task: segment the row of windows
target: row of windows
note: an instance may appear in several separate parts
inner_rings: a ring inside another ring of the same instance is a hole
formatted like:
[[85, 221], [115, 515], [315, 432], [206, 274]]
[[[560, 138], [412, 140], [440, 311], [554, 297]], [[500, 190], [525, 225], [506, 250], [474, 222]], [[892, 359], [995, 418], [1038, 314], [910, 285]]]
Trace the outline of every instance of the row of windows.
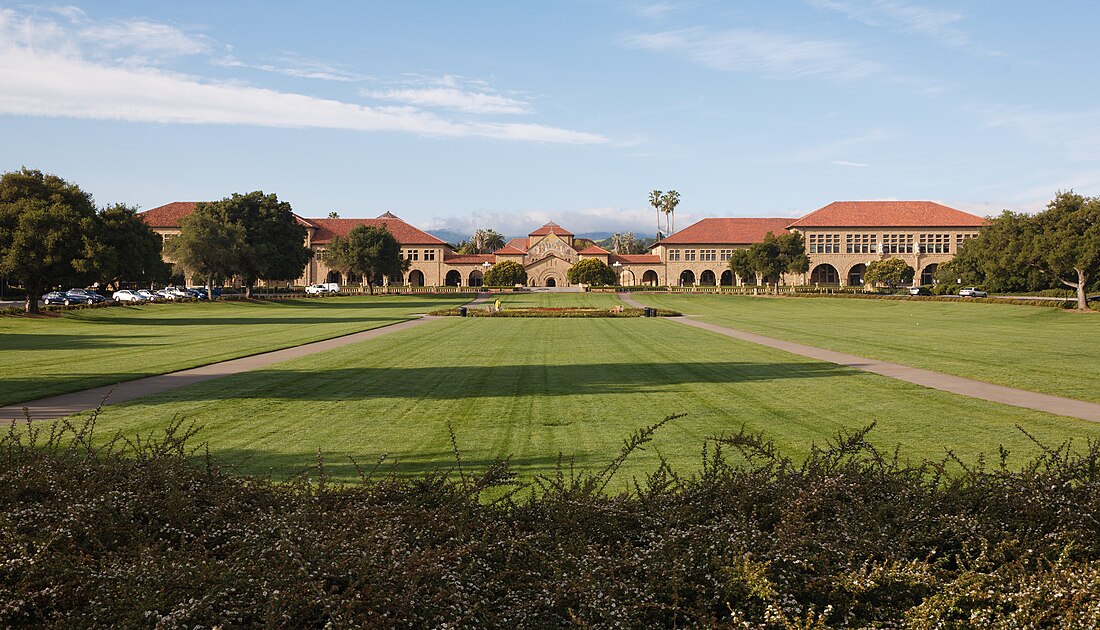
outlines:
[[918, 240], [920, 251], [922, 253], [950, 253], [950, 247], [951, 235], [948, 233], [939, 233], [937, 234], [920, 234]]
[[810, 234], [808, 241], [808, 247], [809, 253], [840, 253], [840, 234]]
[[436, 250], [432, 249], [425, 250], [404, 250], [404, 256], [407, 260], [414, 261], [418, 261], [422, 260], [427, 261], [434, 261], [436, 258]]

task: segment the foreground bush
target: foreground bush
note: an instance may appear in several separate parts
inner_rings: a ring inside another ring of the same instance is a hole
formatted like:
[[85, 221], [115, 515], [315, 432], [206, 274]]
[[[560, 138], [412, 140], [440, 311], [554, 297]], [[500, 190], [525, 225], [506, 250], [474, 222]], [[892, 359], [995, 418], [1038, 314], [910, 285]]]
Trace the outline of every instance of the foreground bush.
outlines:
[[1003, 451], [998, 464], [969, 469], [952, 460], [911, 466], [876, 451], [864, 439], [866, 430], [845, 436], [796, 465], [758, 436], [739, 434], [708, 442], [699, 474], [683, 478], [664, 466], [625, 494], [608, 494], [609, 480], [632, 449], [643, 447], [656, 427], [641, 430], [625, 444], [623, 454], [598, 474], [574, 474], [568, 461], [530, 487], [516, 486], [505, 461], [475, 475], [463, 469], [459, 455], [452, 469], [409, 480], [384, 473], [385, 466], [365, 466], [359, 486], [339, 487], [328, 484], [323, 461], [290, 484], [240, 477], [187, 446], [193, 436], [176, 425], [161, 439], [92, 445], [91, 422], [84, 426], [27, 426], [0, 438], [0, 625], [86, 627], [663, 627], [1096, 627], [1100, 622], [1100, 451], [1094, 446], [1076, 454], [1068, 448], [1051, 449], [1021, 468], [1009, 468]]

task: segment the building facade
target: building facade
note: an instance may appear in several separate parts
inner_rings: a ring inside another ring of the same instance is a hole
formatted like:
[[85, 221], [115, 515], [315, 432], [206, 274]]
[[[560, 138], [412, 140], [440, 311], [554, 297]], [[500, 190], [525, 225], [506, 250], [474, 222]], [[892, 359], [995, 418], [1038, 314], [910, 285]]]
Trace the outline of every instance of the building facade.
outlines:
[[[335, 236], [345, 237], [357, 225], [386, 227], [401, 244], [402, 256], [409, 260], [409, 269], [403, 275], [382, 279], [385, 285], [481, 287], [485, 271], [498, 261], [512, 260], [526, 268], [529, 286], [552, 287], [568, 286], [567, 271], [578, 259], [597, 258], [615, 270], [621, 286], [731, 286], [756, 284], [757, 278], [739, 278], [728, 269], [732, 251], [762, 241], [767, 233], [801, 232], [811, 263], [809, 273], [783, 278], [787, 284], [830, 286], [861, 286], [866, 265], [876, 259], [900, 257], [916, 270], [915, 283], [930, 285], [937, 266], [951, 259], [964, 241], [975, 236], [985, 219], [929, 201], [862, 201], [858, 202], [834, 202], [799, 219], [781, 218], [706, 218], [656, 243], [647, 254], [621, 255], [593, 246], [577, 250], [572, 233], [551, 221], [522, 238], [515, 238], [492, 254], [458, 255], [450, 245], [388, 212], [374, 219], [296, 218], [306, 230], [305, 244], [315, 253], [297, 284], [305, 285], [324, 282], [356, 285], [361, 279], [346, 276], [325, 266], [324, 250]], [[175, 202], [141, 213], [142, 218], [167, 241], [180, 232], [180, 219], [194, 210], [196, 202]]]

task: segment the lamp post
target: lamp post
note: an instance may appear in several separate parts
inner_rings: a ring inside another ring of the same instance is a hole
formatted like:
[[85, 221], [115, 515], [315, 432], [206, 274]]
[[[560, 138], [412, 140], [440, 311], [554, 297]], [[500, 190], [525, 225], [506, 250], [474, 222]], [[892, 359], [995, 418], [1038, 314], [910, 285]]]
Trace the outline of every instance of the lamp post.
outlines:
[[621, 287], [622, 283], [622, 275], [621, 277], [622, 269], [622, 265], [620, 261], [615, 261], [612, 266], [615, 270], [618, 281]]
[[488, 271], [491, 266], [489, 262], [488, 261], [484, 261], [481, 266], [483, 267], [482, 285], [484, 285], [484, 277], [485, 275]]

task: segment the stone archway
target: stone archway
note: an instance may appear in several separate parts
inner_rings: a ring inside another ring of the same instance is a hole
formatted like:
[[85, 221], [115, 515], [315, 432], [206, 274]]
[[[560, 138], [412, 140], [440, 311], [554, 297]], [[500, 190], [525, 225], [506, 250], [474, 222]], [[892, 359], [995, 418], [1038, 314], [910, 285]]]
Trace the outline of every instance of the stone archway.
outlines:
[[861, 286], [864, 282], [864, 275], [866, 271], [866, 264], [862, 263], [858, 263], [850, 268], [847, 274], [847, 286]]
[[648, 270], [643, 273], [642, 280], [642, 285], [652, 286], [656, 287], [659, 283], [659, 277], [655, 270]]
[[702, 286], [716, 286], [716, 277], [713, 271], [708, 269], [700, 273], [699, 280], [699, 284]]
[[720, 281], [720, 286], [732, 286], [734, 283], [734, 277], [732, 271], [727, 269], [721, 274]]
[[342, 277], [339, 271], [331, 270], [333, 271], [329, 271], [326, 277], [326, 283], [334, 283], [338, 285], [342, 285]]
[[555, 287], [557, 286], [556, 279], [553, 277], [548, 277], [545, 282], [545, 286], [548, 287]]
[[468, 280], [468, 286], [473, 287], [481, 287], [483, 284], [483, 274], [480, 270], [476, 269], [470, 272]]
[[816, 285], [839, 285], [839, 273], [833, 265], [829, 264], [819, 264], [811, 270], [810, 279], [810, 283]]
[[931, 285], [935, 283], [935, 274], [938, 269], [938, 263], [932, 263], [925, 266], [921, 272], [920, 276], [920, 285]]
[[680, 274], [679, 281], [679, 286], [693, 286], [695, 283], [695, 273], [691, 270], [685, 270]]
[[462, 277], [460, 272], [456, 270], [451, 270], [446, 273], [445, 279], [445, 286], [460, 286]]
[[419, 287], [424, 286], [425, 281], [423, 273], [419, 270], [411, 270], [408, 276], [408, 285], [410, 286]]
[[634, 286], [636, 283], [636, 278], [634, 273], [632, 270], [626, 269], [621, 272], [619, 276], [619, 282], [620, 286]]

